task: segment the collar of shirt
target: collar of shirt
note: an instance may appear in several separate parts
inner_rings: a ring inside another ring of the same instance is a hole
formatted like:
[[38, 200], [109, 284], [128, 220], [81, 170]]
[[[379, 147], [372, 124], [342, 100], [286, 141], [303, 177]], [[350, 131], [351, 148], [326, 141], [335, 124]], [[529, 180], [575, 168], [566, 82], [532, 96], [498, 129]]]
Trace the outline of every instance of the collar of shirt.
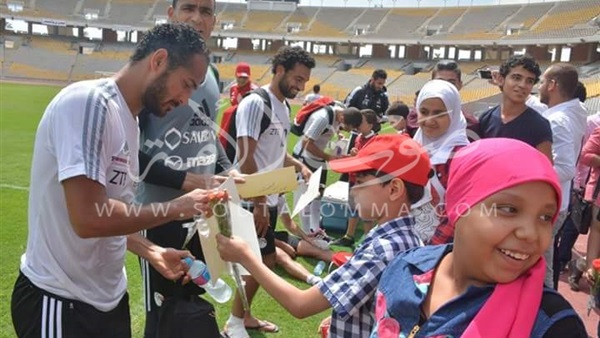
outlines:
[[364, 247], [375, 239], [383, 236], [387, 234], [399, 231], [413, 231], [415, 220], [413, 216], [403, 216], [405, 217], [400, 217], [387, 222], [375, 227], [366, 235], [361, 247]]

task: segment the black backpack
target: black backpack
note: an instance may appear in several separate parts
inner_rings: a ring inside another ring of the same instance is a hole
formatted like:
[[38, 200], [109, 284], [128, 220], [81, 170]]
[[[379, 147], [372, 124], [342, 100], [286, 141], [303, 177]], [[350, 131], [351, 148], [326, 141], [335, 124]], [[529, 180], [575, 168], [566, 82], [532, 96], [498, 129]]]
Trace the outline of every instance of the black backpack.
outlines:
[[[221, 127], [219, 135], [219, 140], [221, 143], [229, 160], [234, 164], [236, 157], [237, 130], [235, 121], [236, 119], [238, 105], [232, 106], [225, 110], [223, 116], [221, 123]], [[271, 122], [271, 110], [272, 108], [269, 94], [264, 88], [258, 88], [249, 92], [243, 96], [242, 100], [248, 96], [254, 93], [260, 96], [266, 108], [260, 123], [260, 131], [259, 135], [262, 135], [268, 128]]]

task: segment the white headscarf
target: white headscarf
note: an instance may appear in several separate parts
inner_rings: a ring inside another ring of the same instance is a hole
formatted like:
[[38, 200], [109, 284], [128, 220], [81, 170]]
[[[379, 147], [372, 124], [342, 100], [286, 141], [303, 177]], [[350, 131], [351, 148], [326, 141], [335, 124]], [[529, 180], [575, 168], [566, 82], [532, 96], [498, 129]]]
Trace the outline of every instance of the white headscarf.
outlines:
[[427, 150], [433, 165], [446, 163], [452, 151], [456, 146], [469, 144], [466, 132], [467, 122], [461, 111], [461, 105], [460, 96], [456, 87], [447, 81], [439, 80], [431, 80], [425, 84], [421, 90], [417, 99], [417, 112], [423, 101], [430, 98], [437, 98], [441, 99], [446, 107], [450, 121], [449, 129], [437, 139], [433, 139], [426, 136], [420, 127], [413, 138]]

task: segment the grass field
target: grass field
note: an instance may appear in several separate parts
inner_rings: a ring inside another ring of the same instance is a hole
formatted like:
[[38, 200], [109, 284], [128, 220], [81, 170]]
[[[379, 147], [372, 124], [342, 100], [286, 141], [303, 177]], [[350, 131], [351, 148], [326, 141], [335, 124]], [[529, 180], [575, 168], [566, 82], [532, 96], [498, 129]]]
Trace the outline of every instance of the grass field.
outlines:
[[[3, 258], [0, 263], [0, 337], [15, 337], [10, 316], [10, 301], [13, 285], [18, 273], [20, 258], [25, 249], [27, 234], [27, 201], [32, 150], [36, 127], [45, 108], [52, 98], [60, 89], [59, 87], [32, 85], [0, 83], [0, 246]], [[317, 337], [318, 324], [328, 313], [327, 311], [307, 319], [297, 320], [290, 315], [261, 289], [254, 300], [253, 312], [257, 317], [267, 319], [280, 325], [280, 332], [276, 334], [266, 334], [263, 336], [296, 337]], [[128, 253], [126, 264], [128, 274], [133, 337], [142, 337], [145, 317], [141, 289], [141, 276], [136, 257]], [[229, 313], [230, 302], [222, 305], [216, 304], [219, 326], [223, 325]], [[290, 279], [282, 270], [276, 270], [280, 275], [301, 288], [308, 288], [307, 284]], [[299, 257], [299, 261], [311, 271], [316, 261]], [[290, 138], [288, 144], [290, 148], [295, 144], [296, 138]], [[261, 333], [251, 332], [252, 337], [263, 337]], [[335, 175], [330, 173], [329, 184], [335, 180]], [[230, 285], [234, 285], [230, 279], [226, 279]]]

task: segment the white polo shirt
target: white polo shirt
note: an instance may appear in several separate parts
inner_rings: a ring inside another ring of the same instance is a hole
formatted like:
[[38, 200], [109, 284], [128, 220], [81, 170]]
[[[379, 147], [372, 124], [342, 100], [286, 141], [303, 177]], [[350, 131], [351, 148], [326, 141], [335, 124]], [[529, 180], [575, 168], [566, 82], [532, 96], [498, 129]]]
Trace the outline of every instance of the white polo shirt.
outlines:
[[[108, 197], [129, 203], [133, 201], [138, 171], [139, 132], [137, 122], [128, 108], [114, 80], [110, 79], [77, 82], [65, 88], [54, 98], [45, 111], [37, 130], [32, 161], [28, 216], [28, 236], [26, 253], [21, 257], [21, 270], [37, 287], [59, 296], [87, 303], [102, 311], [108, 311], [115, 308], [127, 290], [127, 282], [124, 267], [126, 236], [82, 239], [75, 233], [69, 219], [62, 182], [73, 177], [84, 176], [105, 186]], [[109, 213], [109, 209], [97, 206], [98, 212]]]

